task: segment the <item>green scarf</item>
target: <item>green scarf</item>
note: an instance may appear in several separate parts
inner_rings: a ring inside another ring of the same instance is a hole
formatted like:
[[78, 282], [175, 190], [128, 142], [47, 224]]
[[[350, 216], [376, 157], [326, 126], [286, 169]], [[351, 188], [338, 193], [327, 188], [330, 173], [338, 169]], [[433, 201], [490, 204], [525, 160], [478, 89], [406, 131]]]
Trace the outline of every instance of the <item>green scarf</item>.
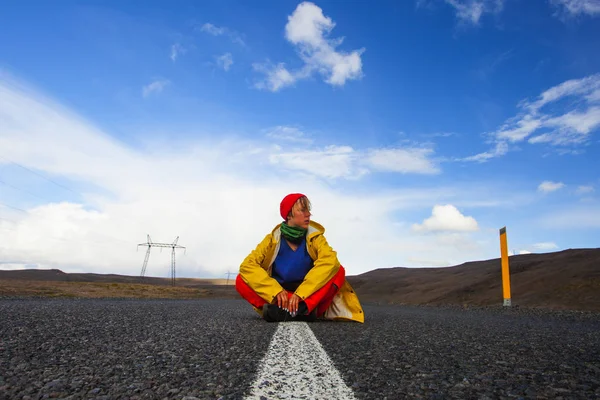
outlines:
[[285, 222], [281, 224], [281, 233], [283, 237], [291, 242], [296, 244], [300, 243], [306, 234], [308, 230], [300, 227], [292, 227], [288, 225]]

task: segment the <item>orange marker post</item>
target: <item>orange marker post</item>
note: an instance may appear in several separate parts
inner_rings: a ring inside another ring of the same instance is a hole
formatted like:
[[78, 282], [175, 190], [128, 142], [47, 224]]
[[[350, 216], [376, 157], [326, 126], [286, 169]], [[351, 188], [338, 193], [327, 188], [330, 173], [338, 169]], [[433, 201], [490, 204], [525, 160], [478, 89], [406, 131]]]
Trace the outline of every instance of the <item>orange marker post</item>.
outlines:
[[501, 259], [502, 276], [503, 288], [503, 298], [504, 300], [503, 305], [509, 307], [511, 306], [510, 276], [509, 267], [508, 249], [507, 242], [506, 231], [506, 227], [500, 228], [500, 237]]

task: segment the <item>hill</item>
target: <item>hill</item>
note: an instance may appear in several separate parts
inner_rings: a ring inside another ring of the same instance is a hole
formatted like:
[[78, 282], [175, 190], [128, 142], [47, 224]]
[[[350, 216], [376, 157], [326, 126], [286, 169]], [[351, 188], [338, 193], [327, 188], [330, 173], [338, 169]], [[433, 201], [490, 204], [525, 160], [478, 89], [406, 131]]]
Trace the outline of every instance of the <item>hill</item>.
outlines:
[[176, 286], [172, 286], [170, 278], [145, 277], [111, 274], [79, 273], [66, 273], [57, 269], [46, 270], [36, 269], [0, 271], [0, 296], [31, 296], [54, 297], [85, 297], [98, 298], [102, 297], [123, 298], [240, 298], [233, 286], [233, 280], [215, 279], [176, 278]]
[[[141, 278], [137, 276], [114, 274], [80, 273], [66, 273], [58, 269], [42, 270], [44, 269], [27, 269], [23, 270], [0, 270], [0, 280], [25, 280], [48, 281], [75, 282], [96, 282], [119, 283], [142, 283], [152, 285], [166, 285], [170, 284], [170, 278], [147, 277]], [[208, 279], [186, 278], [177, 278], [177, 285], [182, 286], [195, 287], [209, 285], [219, 285], [232, 284], [232, 281], [227, 282], [227, 279]]]
[[[500, 258], [482, 261], [470, 262], [456, 266], [444, 268], [397, 268], [379, 269], [347, 278], [362, 300], [388, 303], [411, 304], [438, 304], [499, 305], [503, 302]], [[513, 305], [559, 309], [590, 310], [600, 311], [600, 249], [571, 249], [552, 253], [518, 255], [510, 257], [511, 294]]]
[[[402, 267], [379, 269], [347, 278], [354, 288], [362, 302], [433, 305], [453, 304], [485, 306], [502, 304], [502, 287], [500, 258], [481, 261], [468, 262], [454, 267], [434, 268], [406, 268]], [[513, 305], [543, 308], [600, 311], [600, 249], [571, 249], [552, 253], [510, 256], [511, 292]], [[147, 277], [142, 280], [136, 276], [82, 273], [66, 273], [56, 270], [36, 270], [0, 271], [0, 295], [36, 295], [94, 297], [147, 297], [188, 298], [211, 297], [239, 298], [232, 281], [208, 279], [178, 278], [176, 287], [172, 289], [168, 278]]]

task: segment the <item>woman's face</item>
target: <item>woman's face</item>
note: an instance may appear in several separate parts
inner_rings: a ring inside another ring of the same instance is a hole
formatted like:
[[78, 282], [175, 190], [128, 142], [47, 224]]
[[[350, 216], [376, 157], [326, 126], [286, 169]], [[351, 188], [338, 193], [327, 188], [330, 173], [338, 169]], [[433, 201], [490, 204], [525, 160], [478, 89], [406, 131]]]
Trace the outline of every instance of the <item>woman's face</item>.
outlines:
[[305, 207], [299, 201], [294, 204], [294, 206], [292, 209], [292, 216], [288, 220], [288, 225], [295, 227], [300, 227], [308, 230], [311, 215], [310, 210]]

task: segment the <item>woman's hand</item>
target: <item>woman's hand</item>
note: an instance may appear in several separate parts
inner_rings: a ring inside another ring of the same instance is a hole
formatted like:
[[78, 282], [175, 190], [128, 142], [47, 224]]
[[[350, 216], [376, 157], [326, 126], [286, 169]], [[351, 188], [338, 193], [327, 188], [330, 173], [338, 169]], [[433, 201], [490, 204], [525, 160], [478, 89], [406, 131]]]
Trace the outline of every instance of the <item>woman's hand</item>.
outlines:
[[298, 306], [301, 299], [299, 296], [294, 293], [289, 299], [288, 308], [289, 313], [293, 316], [295, 316], [298, 311]]
[[278, 293], [274, 301], [278, 306], [280, 308], [288, 310], [288, 293], [286, 290], [282, 290], [282, 291]]

